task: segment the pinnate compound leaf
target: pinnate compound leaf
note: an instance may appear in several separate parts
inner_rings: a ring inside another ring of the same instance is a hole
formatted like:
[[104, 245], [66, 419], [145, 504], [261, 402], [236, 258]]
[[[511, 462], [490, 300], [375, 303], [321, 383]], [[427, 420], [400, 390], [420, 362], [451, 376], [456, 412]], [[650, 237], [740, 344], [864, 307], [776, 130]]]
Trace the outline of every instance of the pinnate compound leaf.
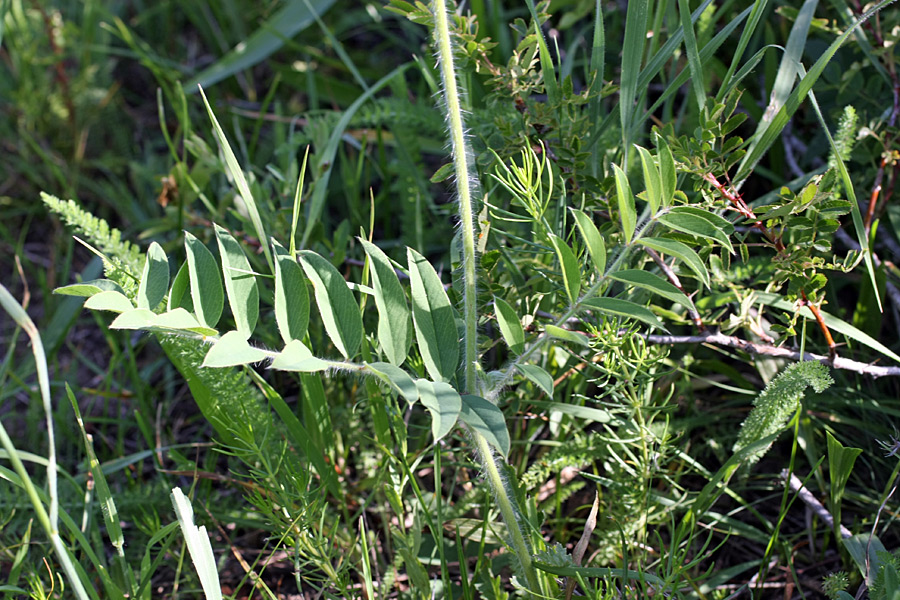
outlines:
[[407, 248], [411, 289], [413, 318], [416, 336], [426, 369], [434, 381], [446, 382], [452, 379], [456, 372], [459, 362], [459, 338], [452, 308], [449, 299], [437, 274], [429, 262], [415, 250]]
[[593, 221], [588, 215], [577, 209], [571, 209], [574, 216], [576, 224], [587, 248], [593, 263], [597, 270], [601, 276], [605, 271], [607, 258], [605, 245], [603, 239]]
[[237, 331], [245, 333], [248, 338], [255, 328], [259, 313], [259, 292], [256, 277], [251, 272], [251, 267], [240, 245], [228, 231], [214, 223], [215, 231], [221, 260], [226, 292], [231, 310], [235, 320]]
[[626, 245], [630, 244], [636, 227], [636, 210], [634, 197], [627, 176], [618, 165], [613, 164], [616, 186], [619, 211]]
[[667, 331], [663, 324], [654, 313], [645, 307], [629, 301], [617, 298], [593, 298], [585, 301], [585, 306], [614, 317], [632, 318], [664, 331]]
[[442, 382], [433, 382], [419, 378], [415, 383], [418, 391], [419, 398], [423, 404], [429, 411], [432, 417], [432, 431], [435, 441], [440, 440], [452, 430], [461, 414], [462, 400], [458, 392], [449, 384]]
[[328, 366], [327, 362], [314, 356], [308, 347], [299, 340], [292, 340], [274, 358], [270, 368], [278, 370], [301, 372], [317, 372], [326, 370]]
[[92, 296], [85, 302], [84, 307], [93, 310], [100, 310], [121, 313], [132, 311], [134, 307], [129, 299], [122, 292], [110, 290], [111, 291], [103, 291]]
[[590, 343], [586, 335], [580, 332], [569, 330], [553, 325], [545, 325], [545, 332], [553, 337], [561, 340], [571, 342], [586, 347], [590, 347]]
[[188, 264], [186, 262], [182, 264], [173, 280], [168, 299], [167, 310], [171, 311], [178, 308], [182, 308], [190, 312], [194, 311], [193, 304], [190, 292], [190, 276]]
[[342, 276], [329, 261], [312, 251], [306, 250], [300, 252], [300, 258], [303, 269], [313, 286], [316, 303], [327, 333], [334, 344], [344, 357], [349, 360], [357, 354], [362, 340], [363, 326], [358, 304]]
[[402, 365], [407, 356], [412, 337], [410, 313], [406, 297], [397, 275], [389, 259], [381, 249], [366, 240], [360, 240], [372, 266], [371, 274], [376, 306], [379, 314], [378, 329], [378, 340], [389, 362], [397, 366]]
[[165, 296], [169, 285], [169, 268], [167, 256], [161, 246], [154, 241], [148, 249], [137, 295], [137, 308], [155, 309]]
[[71, 296], [86, 297], [90, 297], [105, 291], [115, 291], [124, 295], [124, 290], [116, 283], [110, 280], [101, 279], [86, 281], [57, 288], [53, 292], [54, 294]]
[[383, 362], [366, 363], [366, 369], [371, 372], [390, 387], [394, 391], [407, 400], [408, 404], [413, 404], [418, 400], [419, 396], [417, 385], [415, 381], [402, 369], [392, 364]]
[[243, 365], [262, 361], [267, 358], [267, 354], [263, 351], [250, 345], [244, 331], [231, 331], [224, 334], [212, 347], [208, 352], [201, 366], [217, 368]]
[[519, 364], [515, 366], [524, 376], [546, 393], [549, 398], [553, 398], [554, 386], [554, 381], [550, 374], [542, 368], [536, 365], [526, 364]]
[[481, 397], [465, 394], [462, 398], [462, 408], [459, 417], [463, 422], [485, 438], [493, 447], [497, 449], [504, 458], [508, 456], [510, 445], [510, 438], [503, 413], [496, 405]]
[[287, 250], [276, 241], [273, 241], [275, 276], [275, 289], [274, 300], [276, 323], [283, 340], [287, 344], [294, 340], [301, 340], [305, 336], [308, 327], [310, 308], [309, 296], [307, 288], [306, 279], [300, 266]]
[[581, 275], [578, 262], [573, 252], [562, 238], [552, 234], [550, 234], [561, 268], [565, 290], [570, 302], [573, 303], [578, 299], [581, 287]]
[[650, 152], [645, 148], [635, 145], [641, 158], [643, 174], [647, 193], [647, 200], [650, 206], [651, 214], [655, 214], [658, 210], [662, 202], [662, 184], [659, 170]]
[[609, 275], [612, 279], [647, 290], [690, 309], [694, 309], [693, 302], [680, 290], [674, 285], [668, 281], [652, 273], [641, 270], [621, 270]]
[[515, 310], [502, 298], [494, 297], [495, 312], [501, 332], [505, 342], [512, 352], [518, 355], [524, 350], [525, 334], [519, 318]]
[[201, 324], [209, 327], [214, 328], [220, 319], [224, 305], [224, 294], [218, 267], [212, 254], [204, 244], [189, 232], [185, 232], [185, 247], [190, 278], [191, 295], [196, 315]]
[[639, 243], [654, 250], [673, 256], [679, 259], [689, 268], [693, 271], [704, 285], [708, 288], [710, 287], [710, 277], [707, 269], [699, 255], [692, 249], [684, 243], [666, 238], [642, 238]]

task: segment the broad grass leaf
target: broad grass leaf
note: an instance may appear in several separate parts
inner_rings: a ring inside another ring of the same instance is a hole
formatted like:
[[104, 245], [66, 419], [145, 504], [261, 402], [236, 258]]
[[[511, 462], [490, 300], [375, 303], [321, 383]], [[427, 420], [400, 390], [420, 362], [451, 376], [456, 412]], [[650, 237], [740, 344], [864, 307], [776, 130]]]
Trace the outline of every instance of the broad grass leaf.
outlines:
[[636, 227], [636, 215], [635, 200], [626, 175], [619, 166], [614, 164], [613, 166], [615, 177], [618, 204], [621, 222], [626, 245], [630, 244]]
[[518, 355], [524, 350], [525, 334], [518, 315], [515, 310], [502, 298], [494, 297], [494, 302], [495, 312], [501, 332], [505, 342], [512, 352]]
[[273, 246], [275, 273], [275, 285], [274, 302], [276, 323], [283, 341], [287, 344], [294, 340], [302, 340], [307, 331], [310, 311], [310, 303], [306, 279], [300, 266], [293, 257], [278, 242], [273, 240]]
[[662, 203], [663, 193], [660, 172], [650, 152], [645, 148], [635, 145], [641, 158], [642, 168], [647, 194], [647, 200], [651, 210], [651, 214], [655, 214]]
[[585, 306], [614, 317], [620, 317], [635, 319], [656, 328], [667, 331], [663, 324], [655, 314], [645, 307], [630, 301], [617, 298], [592, 298], [584, 302]]
[[355, 356], [359, 350], [363, 334], [363, 326], [358, 304], [342, 276], [330, 262], [314, 252], [306, 250], [300, 252], [300, 258], [303, 269], [313, 286], [317, 306], [328, 335], [342, 355], [348, 360]]
[[450, 381], [454, 376], [459, 365], [459, 338], [451, 304], [440, 279], [431, 264], [420, 254], [409, 247], [407, 253], [411, 285], [412, 311], [416, 336], [425, 367], [432, 379], [441, 382]]
[[584, 347], [590, 347], [590, 343], [586, 335], [582, 333], [561, 328], [557, 326], [547, 324], [544, 329], [546, 333], [555, 338], [565, 341], [571, 342]]
[[187, 262], [182, 264], [172, 282], [167, 304], [167, 310], [171, 311], [177, 308], [183, 308], [190, 312], [194, 311], [193, 303], [190, 291], [190, 274]]
[[[641, 89], [638, 84], [648, 31], [649, 2], [645, 0], [630, 0], [627, 7], [622, 53], [619, 104], [620, 112], [620, 124], [623, 132], [629, 130], [636, 100]], [[630, 242], [629, 234], [626, 244]]]
[[116, 283], [110, 280], [104, 279], [95, 279], [65, 286], [54, 289], [53, 293], [59, 295], [83, 297], [90, 297], [105, 291], [115, 291], [124, 294], [124, 290]]
[[270, 366], [270, 369], [299, 372], [317, 372], [326, 370], [328, 366], [327, 362], [314, 356], [310, 350], [304, 343], [299, 340], [292, 340], [275, 356]]
[[641, 238], [639, 243], [654, 250], [679, 258], [685, 265], [693, 271], [704, 285], [708, 288], [710, 287], [710, 277], [707, 269], [699, 255], [692, 249], [684, 243], [666, 238]]
[[392, 364], [383, 362], [366, 363], [366, 369], [370, 371], [391, 388], [395, 392], [401, 396], [410, 404], [415, 403], [419, 396], [418, 389], [415, 381], [402, 369]]
[[537, 365], [527, 364], [517, 364], [516, 367], [524, 376], [546, 393], [549, 398], [553, 398], [554, 386], [554, 382], [552, 376], [545, 370]]
[[169, 285], [169, 268], [167, 256], [161, 246], [154, 241], [148, 249], [136, 299], [138, 308], [146, 308], [152, 310], [156, 308], [165, 296]]
[[678, 0], [678, 6], [684, 37], [685, 49], [688, 60], [692, 86], [701, 114], [704, 109], [706, 98], [706, 92], [704, 82], [704, 75], [698, 48], [697, 40], [694, 33], [689, 4], [687, 0]]
[[207, 353], [201, 366], [217, 368], [243, 365], [263, 361], [267, 358], [267, 353], [250, 345], [247, 339], [247, 334], [242, 331], [231, 331], [224, 334], [212, 347]]
[[213, 126], [214, 132], [224, 157], [226, 170], [242, 198], [270, 269], [274, 271], [273, 261], [269, 247], [269, 241], [258, 208], [243, 171], [234, 154], [223, 131], [216, 118], [201, 87], [200, 93]]
[[593, 263], [599, 274], [603, 275], [605, 271], [607, 257], [605, 245], [603, 239], [593, 221], [588, 215], [577, 209], [570, 209], [575, 218], [575, 222], [590, 255]]
[[629, 269], [631, 270], [621, 270], [609, 275], [612, 279], [647, 290], [690, 309], [695, 309], [693, 302], [680, 290], [674, 285], [668, 281], [652, 273], [646, 271]]
[[390, 363], [399, 366], [406, 360], [412, 338], [412, 330], [410, 312], [405, 294], [395, 271], [389, 259], [381, 249], [366, 240], [360, 240], [372, 266], [371, 273], [375, 301], [379, 316], [378, 327], [378, 340], [385, 355]]
[[244, 333], [249, 337], [255, 328], [259, 313], [259, 291], [255, 275], [251, 274], [251, 267], [240, 245], [228, 231], [218, 225], [214, 224], [222, 267], [226, 292], [235, 321], [237, 330]]
[[550, 238], [554, 246], [562, 271], [564, 287], [570, 303], [575, 303], [579, 297], [581, 286], [581, 275], [578, 261], [573, 252], [563, 239], [550, 233]]
[[510, 438], [503, 412], [495, 405], [481, 397], [465, 394], [462, 398], [462, 408], [459, 417], [463, 422], [485, 438], [493, 447], [497, 449], [504, 458], [508, 456], [510, 445]]
[[85, 302], [84, 307], [90, 309], [122, 313], [133, 310], [134, 307], [128, 297], [118, 291], [110, 290], [108, 291], [103, 291], [92, 296]]
[[415, 381], [420, 401], [430, 411], [432, 418], [432, 431], [435, 441], [440, 440], [452, 430], [461, 414], [462, 402], [460, 395], [452, 386], [443, 382], [433, 382], [423, 379], [419, 379]]
[[712, 220], [707, 217], [711, 214], [702, 215], [706, 212], [696, 208], [692, 211], [679, 211], [678, 208], [690, 208], [688, 207], [676, 207], [669, 212], [656, 216], [659, 222], [675, 230], [695, 236], [710, 239], [718, 242], [728, 249], [730, 253], [734, 253], [734, 249], [728, 235]]
[[185, 247], [190, 278], [190, 284], [192, 300], [197, 317], [201, 324], [212, 328], [216, 326], [221, 316], [224, 305], [224, 293], [218, 267], [212, 254], [203, 243], [189, 232], [185, 232]]

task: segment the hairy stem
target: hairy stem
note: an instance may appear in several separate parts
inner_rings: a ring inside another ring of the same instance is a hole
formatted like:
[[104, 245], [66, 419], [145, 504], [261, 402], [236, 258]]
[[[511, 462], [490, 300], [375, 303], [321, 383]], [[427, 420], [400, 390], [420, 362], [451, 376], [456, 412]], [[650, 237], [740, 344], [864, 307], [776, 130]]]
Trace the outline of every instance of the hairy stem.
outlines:
[[[444, 93], [444, 100], [451, 143], [458, 196], [460, 225], [461, 229], [464, 288], [465, 356], [465, 390], [473, 395], [480, 393], [477, 377], [477, 317], [476, 302], [475, 241], [473, 211], [473, 183], [474, 177], [470, 177], [470, 157], [466, 141], [460, 96], [457, 84], [446, 4], [444, 0], [434, 0], [435, 29], [434, 34], [438, 55]], [[511, 543], [531, 591], [537, 593], [541, 589], [532, 562], [531, 553], [518, 522], [517, 511], [506, 489], [492, 450], [484, 437], [475, 431], [471, 430], [484, 470], [510, 534]]]

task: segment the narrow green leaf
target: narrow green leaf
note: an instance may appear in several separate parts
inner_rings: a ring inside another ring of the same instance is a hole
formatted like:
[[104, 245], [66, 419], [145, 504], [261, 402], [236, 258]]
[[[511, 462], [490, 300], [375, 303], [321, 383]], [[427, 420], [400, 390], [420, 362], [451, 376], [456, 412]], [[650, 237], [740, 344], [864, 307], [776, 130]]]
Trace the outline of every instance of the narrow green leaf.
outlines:
[[505, 459], [508, 455], [510, 446], [510, 439], [504, 415], [497, 406], [481, 397], [465, 394], [462, 398], [462, 408], [459, 417], [463, 422], [485, 438]]
[[835, 532], [840, 539], [841, 513], [841, 504], [845, 489], [856, 460], [863, 450], [858, 448], [847, 448], [834, 438], [830, 432], [827, 432], [827, 448], [829, 468], [830, 490], [830, 506], [835, 523]]
[[670, 300], [690, 309], [694, 309], [693, 302], [680, 290], [676, 286], [655, 274], [640, 270], [621, 270], [609, 275], [612, 279], [644, 289]]
[[[677, 212], [673, 208], [672, 211], [656, 216], [659, 222], [675, 230], [695, 236], [710, 239], [721, 243], [730, 253], [734, 253], [734, 249], [727, 234], [710, 220], [697, 213], [704, 212], [699, 209], [695, 212]], [[687, 207], [675, 207], [679, 208], [689, 208]]]
[[556, 77], [556, 70], [545, 39], [542, 31], [537, 21], [533, 1], [530, 5], [530, 7], [534, 21], [535, 34], [538, 42], [539, 57], [541, 66], [541, 76], [547, 96], [547, 101], [550, 106], [554, 106], [558, 105], [560, 98], [559, 86]]
[[626, 175], [618, 165], [613, 164], [616, 185], [618, 206], [626, 245], [630, 244], [636, 227], [636, 216], [635, 201]]
[[376, 306], [379, 314], [378, 329], [378, 340], [389, 362], [397, 366], [402, 365], [407, 356], [412, 337], [412, 329], [410, 319], [410, 312], [405, 294], [395, 271], [389, 259], [381, 249], [364, 239], [360, 240], [372, 266], [371, 274]]
[[667, 331], [663, 324], [654, 313], [645, 307], [629, 301], [616, 298], [593, 298], [586, 301], [584, 305], [614, 317], [620, 317], [636, 319], [660, 330]]
[[419, 396], [416, 382], [403, 370], [393, 364], [381, 362], [366, 363], [366, 369], [374, 374], [394, 391], [404, 398], [410, 405], [417, 401]]
[[677, 241], [666, 238], [642, 238], [638, 243], [655, 250], [673, 256], [679, 259], [692, 270], [706, 287], [710, 288], [710, 277], [707, 269], [699, 255], [687, 245]]
[[571, 342], [586, 347], [590, 347], [590, 343], [586, 335], [580, 332], [573, 331], [564, 329], [557, 326], [547, 324], [544, 329], [546, 333], [553, 337], [561, 340]]
[[325, 361], [314, 356], [308, 347], [299, 340], [291, 340], [273, 360], [270, 369], [299, 372], [317, 372], [326, 370], [328, 365]]
[[207, 353], [201, 366], [217, 368], [237, 366], [264, 361], [268, 356], [265, 352], [250, 345], [244, 331], [231, 331], [224, 334], [212, 347]]
[[93, 310], [100, 310], [121, 313], [131, 311], [134, 307], [129, 299], [121, 292], [109, 290], [101, 292], [92, 296], [85, 302], [84, 307]]
[[660, 172], [649, 151], [641, 146], [635, 145], [640, 155], [647, 194], [647, 200], [650, 206], [651, 214], [656, 214], [662, 202], [663, 193]]
[[678, 8], [681, 20], [682, 28], [684, 34], [685, 48], [688, 60], [691, 77], [692, 86], [699, 108], [702, 112], [705, 106], [706, 95], [703, 72], [696, 39], [691, 21], [691, 17], [689, 5], [687, 0], [678, 0]]
[[110, 280], [102, 279], [96, 279], [94, 280], [86, 281], [57, 288], [53, 292], [54, 294], [70, 296], [86, 297], [90, 297], [105, 291], [115, 291], [124, 295], [124, 290], [116, 283]]
[[273, 248], [275, 259], [275, 288], [274, 301], [276, 322], [283, 341], [287, 344], [294, 340], [301, 340], [306, 335], [309, 320], [310, 304], [306, 281], [300, 266], [293, 257], [278, 242], [273, 240]]
[[214, 223], [225, 284], [225, 288], [237, 330], [244, 333], [249, 337], [255, 328], [259, 313], [259, 293], [255, 275], [251, 274], [251, 267], [240, 245], [228, 231]]
[[588, 215], [581, 211], [573, 208], [571, 210], [575, 218], [576, 225], [584, 241], [595, 267], [600, 275], [603, 275], [605, 271], [607, 258], [605, 245], [603, 239], [593, 221]]
[[570, 302], [572, 303], [576, 302], [580, 293], [581, 285], [581, 274], [577, 259], [572, 251], [563, 239], [551, 233], [550, 238], [554, 246], [561, 268], [563, 279], [564, 287]]
[[156, 308], [165, 296], [169, 285], [169, 269], [168, 260], [164, 251], [158, 243], [153, 242], [148, 249], [136, 299], [138, 308], [146, 308], [152, 310]]
[[502, 298], [494, 297], [494, 302], [495, 312], [501, 332], [505, 342], [512, 352], [518, 355], [524, 350], [525, 335], [519, 317], [514, 309]]
[[344, 357], [349, 360], [357, 354], [362, 340], [363, 326], [358, 304], [342, 276], [330, 262], [314, 252], [306, 250], [299, 253], [303, 269], [313, 286], [317, 307], [329, 337]]
[[418, 392], [418, 396], [422, 403], [429, 411], [432, 417], [432, 431], [435, 442], [440, 440], [452, 430], [459, 418], [462, 406], [461, 396], [449, 384], [441, 382], [433, 382], [423, 379], [419, 379], [415, 382]]
[[542, 368], [536, 365], [528, 364], [517, 364], [516, 367], [524, 376], [546, 393], [549, 398], [553, 398], [554, 386], [554, 381], [550, 374]]
[[[648, 30], [649, 1], [645, 0], [629, 0], [627, 7], [625, 26], [625, 32], [622, 50], [619, 105], [620, 111], [620, 125], [623, 132], [630, 130], [632, 116], [639, 91], [638, 84]], [[631, 243], [629, 235], [625, 243]]]
[[408, 247], [408, 262], [411, 285], [412, 309], [416, 337], [422, 357], [428, 372], [434, 381], [447, 382], [453, 378], [459, 365], [459, 337], [451, 305], [442, 283], [431, 264], [420, 254]]
[[168, 299], [167, 310], [171, 311], [177, 308], [183, 308], [190, 312], [194, 311], [193, 303], [190, 292], [190, 276], [188, 262], [182, 264], [173, 280]]
[[675, 192], [677, 187], [677, 173], [673, 155], [666, 141], [659, 135], [656, 142], [659, 164], [659, 168], [661, 187], [661, 199], [662, 205], [666, 207], [670, 206], [674, 199]]
[[189, 232], [185, 232], [185, 247], [190, 277], [191, 295], [196, 314], [201, 324], [214, 328], [220, 319], [224, 305], [224, 294], [217, 264], [212, 254], [203, 243]]
[[200, 93], [212, 124], [218, 142], [224, 156], [226, 169], [242, 198], [256, 233], [270, 269], [274, 272], [273, 261], [269, 247], [269, 241], [256, 203], [241, 167], [229, 144], [227, 139], [212, 110], [201, 87]]

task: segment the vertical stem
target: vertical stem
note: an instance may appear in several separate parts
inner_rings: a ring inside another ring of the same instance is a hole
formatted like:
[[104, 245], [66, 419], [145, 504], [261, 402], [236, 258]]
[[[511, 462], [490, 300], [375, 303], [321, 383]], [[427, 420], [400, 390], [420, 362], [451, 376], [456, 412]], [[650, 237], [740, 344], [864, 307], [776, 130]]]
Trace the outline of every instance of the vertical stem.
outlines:
[[[473, 198], [474, 178], [470, 177], [469, 151], [467, 146], [454, 64], [446, 4], [444, 0], [434, 0], [435, 29], [434, 34], [438, 54], [444, 93], [445, 107], [450, 135], [457, 188], [462, 242], [462, 255], [464, 282], [465, 359], [465, 392], [472, 394], [480, 393], [477, 377], [477, 324], [474, 221], [473, 216]], [[532, 592], [539, 593], [540, 585], [532, 563], [531, 552], [519, 525], [516, 508], [507, 490], [495, 459], [494, 453], [486, 439], [476, 431], [470, 430], [476, 445], [478, 453], [511, 538], [512, 546]]]

